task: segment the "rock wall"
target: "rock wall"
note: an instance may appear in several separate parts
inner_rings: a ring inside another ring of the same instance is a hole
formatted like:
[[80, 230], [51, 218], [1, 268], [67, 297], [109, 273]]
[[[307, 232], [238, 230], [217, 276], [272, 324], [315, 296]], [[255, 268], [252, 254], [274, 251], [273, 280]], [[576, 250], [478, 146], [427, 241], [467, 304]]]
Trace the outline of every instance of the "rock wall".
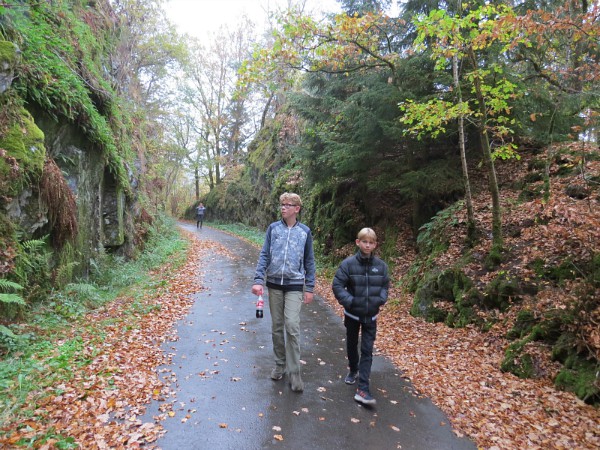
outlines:
[[[60, 169], [65, 181], [75, 198], [76, 208], [77, 235], [72, 243], [80, 274], [86, 274], [98, 255], [107, 251], [129, 255], [133, 251], [134, 213], [134, 202], [125, 195], [125, 191], [107, 165], [105, 156], [99, 146], [88, 139], [82, 129], [73, 124], [59, 121], [34, 105], [28, 105], [27, 109], [17, 108], [9, 113], [5, 108], [4, 132], [0, 131], [0, 174], [3, 180], [0, 184], [0, 217], [3, 223], [10, 222], [13, 233], [12, 239], [23, 241], [40, 238], [53, 233], [49, 207], [43, 199], [40, 182], [46, 158], [51, 158]], [[12, 105], [9, 100], [12, 72], [18, 52], [14, 44], [0, 42], [0, 102], [8, 108]], [[11, 237], [4, 236], [2, 244], [9, 247]], [[5, 271], [9, 271], [12, 265], [8, 264]]]
[[[91, 260], [104, 251], [121, 253], [126, 251], [120, 248], [126, 243], [126, 231], [132, 232], [126, 225], [126, 209], [131, 202], [127, 201], [124, 191], [107, 166], [102, 151], [85, 137], [79, 129], [72, 125], [57, 122], [41, 111], [34, 111], [34, 117], [36, 122], [45, 134], [45, 144], [48, 154], [61, 169], [70, 188], [75, 195], [77, 207], [77, 220], [79, 227], [77, 242], [78, 249], [82, 254], [84, 267], [88, 267]], [[127, 241], [133, 241], [132, 236], [127, 236]]]

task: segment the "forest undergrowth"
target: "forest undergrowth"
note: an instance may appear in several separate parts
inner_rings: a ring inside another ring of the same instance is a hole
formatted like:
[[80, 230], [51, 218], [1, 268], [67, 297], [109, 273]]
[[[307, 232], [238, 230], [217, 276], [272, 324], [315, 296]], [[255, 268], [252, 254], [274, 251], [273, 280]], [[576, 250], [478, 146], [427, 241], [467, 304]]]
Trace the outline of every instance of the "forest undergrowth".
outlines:
[[[550, 311], [568, 311], [580, 298], [583, 280], [569, 277], [559, 282], [542, 282], [536, 294], [509, 301], [511, 308], [479, 310], [478, 315], [488, 326], [473, 324], [453, 328], [441, 322], [435, 323], [411, 315], [414, 297], [406, 287], [420, 258], [408, 227], [397, 237], [397, 256], [392, 263], [390, 300], [380, 316], [376, 352], [389, 358], [414, 387], [414, 394], [430, 398], [448, 417], [456, 434], [468, 436], [482, 449], [600, 449], [600, 411], [571, 393], [557, 388], [553, 381], [562, 366], [552, 358], [550, 345], [538, 340], [525, 344], [536, 369], [536, 378], [522, 378], [501, 369], [511, 340], [507, 337], [518, 321], [520, 312], [527, 309], [540, 316]], [[202, 288], [197, 281], [199, 254], [206, 251], [227, 253], [226, 249], [190, 237], [186, 262], [168, 270], [164, 267], [154, 270], [147, 285], [153, 288], [136, 295], [127, 294], [71, 323], [48, 350], [47, 358], [38, 357], [37, 381], [26, 374], [6, 380], [4, 403], [6, 413], [0, 427], [0, 445], [21, 448], [123, 448], [150, 447], [165, 432], [159, 424], [144, 423], [139, 419], [149, 401], [166, 397], [169, 388], [159, 383], [155, 368], [169, 361], [160, 348], [164, 340], [174, 339], [172, 326], [191, 307], [190, 295]], [[518, 181], [531, 176], [535, 163], [529, 157], [499, 165], [504, 201], [505, 244], [509, 251], [501, 264], [490, 270], [482, 256], [489, 252], [490, 240], [485, 234], [471, 250], [473, 256], [462, 267], [482, 289], [500, 272], [535, 280], [537, 265], [529, 262], [543, 256], [547, 261], [582, 260], [587, 252], [598, 254], [600, 239], [597, 185], [600, 162], [592, 158], [580, 168], [574, 152], [552, 155], [550, 164], [552, 196], [544, 203], [538, 196], [524, 202], [518, 200], [522, 192], [535, 190], [543, 180], [523, 184]], [[443, 234], [448, 244], [445, 250], [436, 254], [434, 263], [440, 267], [451, 266], [465, 257], [465, 213], [456, 210]], [[597, 350], [598, 297], [598, 287], [591, 299], [596, 302], [580, 325], [579, 333], [591, 352]], [[488, 199], [484, 191], [473, 199], [480, 230], [490, 229]], [[340, 316], [341, 310], [331, 293], [331, 273], [325, 270], [318, 279], [317, 291]], [[33, 385], [26, 392], [14, 388], [26, 380]], [[583, 198], [575, 198], [568, 193], [583, 192], [577, 185], [591, 194]], [[171, 417], [175, 411], [164, 409], [160, 416]]]
[[[600, 192], [598, 188], [600, 165], [597, 155], [580, 164], [576, 145], [551, 148], [541, 155], [525, 154], [522, 159], [497, 164], [502, 191], [506, 254], [501, 264], [490, 270], [484, 261], [491, 248], [491, 236], [482, 235], [461, 268], [482, 290], [500, 275], [508, 278], [515, 277], [538, 285], [534, 295], [523, 295], [508, 299], [508, 307], [501, 309], [480, 309], [475, 312], [485, 326], [473, 324], [452, 328], [441, 322], [435, 323], [410, 315], [414, 297], [401, 281], [409, 279], [419, 256], [407, 226], [397, 240], [398, 257], [393, 261], [392, 287], [388, 304], [380, 316], [376, 347], [378, 352], [390, 358], [416, 388], [417, 394], [427, 396], [449, 416], [456, 434], [469, 436], [482, 448], [491, 450], [506, 449], [600, 449], [600, 411], [571, 393], [558, 388], [553, 382], [563, 366], [552, 356], [552, 346], [542, 340], [532, 340], [523, 344], [535, 370], [534, 378], [522, 378], [502, 369], [507, 350], [513, 342], [508, 338], [525, 310], [536, 318], [569, 311], [581, 304], [581, 295], [589, 296], [586, 311], [579, 311], [577, 321], [580, 343], [598, 361], [600, 346], [600, 290], [596, 280], [578, 276], [567, 276], [555, 283], [539, 277], [539, 261], [545, 261], [547, 266], [560, 267], [562, 262], [587, 260], [600, 253]], [[448, 247], [438, 254], [432, 264], [440, 268], [454, 267], [459, 260], [465, 260], [466, 211], [456, 210], [443, 232]], [[479, 230], [491, 230], [490, 198], [481, 188], [473, 200]], [[551, 194], [546, 202], [540, 194], [523, 201], [524, 194], [542, 193], [544, 178], [533, 175], [541, 160], [548, 160]], [[332, 296], [329, 278], [320, 278], [318, 291], [340, 315], [343, 311]], [[439, 308], [453, 308], [452, 301], [438, 301]], [[596, 372], [596, 386], [600, 383]]]

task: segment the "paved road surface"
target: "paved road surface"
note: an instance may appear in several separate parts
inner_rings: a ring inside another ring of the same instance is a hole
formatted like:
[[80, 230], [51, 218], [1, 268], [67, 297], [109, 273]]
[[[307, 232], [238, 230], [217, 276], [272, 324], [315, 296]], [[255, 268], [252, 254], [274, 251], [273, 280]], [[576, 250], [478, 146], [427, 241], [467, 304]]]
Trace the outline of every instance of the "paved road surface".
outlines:
[[[202, 255], [202, 284], [206, 289], [199, 293], [189, 315], [177, 325], [179, 340], [165, 345], [165, 351], [173, 354], [171, 366], [159, 368], [160, 376], [171, 384], [174, 415], [162, 422], [167, 432], [156, 444], [165, 450], [228, 449], [400, 449], [434, 450], [443, 449], [477, 449], [471, 441], [455, 436], [445, 415], [427, 399], [415, 396], [410, 383], [401, 377], [401, 371], [380, 355], [374, 358], [371, 382], [372, 393], [379, 403], [373, 408], [364, 407], [353, 400], [354, 388], [343, 383], [347, 371], [344, 344], [345, 331], [341, 319], [317, 296], [311, 305], [303, 305], [301, 343], [305, 389], [303, 393], [291, 392], [287, 378], [274, 382], [269, 377], [273, 364], [268, 306], [263, 319], [255, 318], [254, 296], [250, 292], [256, 262], [259, 250], [243, 241], [208, 227], [197, 231], [194, 225], [180, 224], [186, 230], [195, 232], [200, 239], [216, 241], [227, 247], [234, 257], [212, 254]], [[158, 412], [159, 402], [152, 402], [143, 421], [150, 421]]]

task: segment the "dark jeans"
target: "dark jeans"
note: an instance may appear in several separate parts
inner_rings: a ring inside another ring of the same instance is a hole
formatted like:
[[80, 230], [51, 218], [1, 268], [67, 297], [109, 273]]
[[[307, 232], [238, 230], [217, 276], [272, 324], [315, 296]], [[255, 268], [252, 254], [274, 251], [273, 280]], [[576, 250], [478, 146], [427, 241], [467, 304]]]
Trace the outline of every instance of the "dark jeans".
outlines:
[[[368, 323], [362, 323], [344, 315], [344, 322], [346, 330], [347, 353], [349, 364], [349, 368], [351, 372], [359, 371], [358, 389], [369, 392], [369, 384], [372, 362], [373, 348], [376, 336], [377, 326], [376, 320]], [[359, 333], [361, 334], [360, 357], [359, 356], [358, 347]]]
[[197, 218], [197, 228], [200, 227], [202, 227], [203, 221], [203, 217], [205, 216], [201, 215], [197, 215], [196, 220]]

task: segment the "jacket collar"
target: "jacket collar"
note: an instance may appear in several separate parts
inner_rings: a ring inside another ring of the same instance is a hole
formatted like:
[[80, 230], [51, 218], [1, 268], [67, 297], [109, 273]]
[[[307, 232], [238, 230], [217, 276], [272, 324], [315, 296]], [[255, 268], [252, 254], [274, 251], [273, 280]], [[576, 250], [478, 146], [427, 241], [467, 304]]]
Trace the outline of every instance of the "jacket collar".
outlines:
[[372, 262], [373, 258], [373, 253], [368, 257], [362, 255], [362, 254], [359, 249], [356, 254], [355, 256], [358, 261], [362, 264], [366, 264]]
[[[280, 221], [285, 227], [289, 227], [288, 226], [284, 219], [280, 219]], [[296, 219], [296, 221], [292, 227], [290, 227], [288, 228], [292, 228], [296, 226], [300, 223], [298, 219]]]

